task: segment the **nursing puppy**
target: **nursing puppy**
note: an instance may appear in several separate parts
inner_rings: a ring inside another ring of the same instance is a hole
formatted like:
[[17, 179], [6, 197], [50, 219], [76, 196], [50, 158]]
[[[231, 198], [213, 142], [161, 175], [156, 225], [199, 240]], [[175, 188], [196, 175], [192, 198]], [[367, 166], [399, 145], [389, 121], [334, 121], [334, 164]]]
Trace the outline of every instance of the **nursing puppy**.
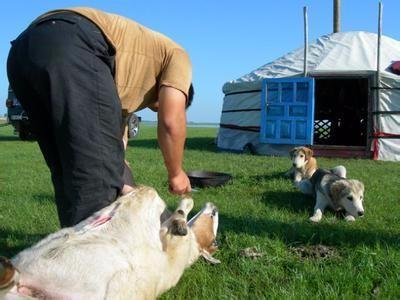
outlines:
[[335, 174], [331, 171], [322, 169], [318, 169], [309, 180], [305, 180], [301, 182], [301, 186], [307, 186], [307, 190], [311, 186], [316, 202], [313, 216], [309, 219], [313, 222], [319, 222], [322, 218], [323, 213], [326, 207], [330, 207], [336, 211], [343, 210], [345, 211], [345, 219], [348, 221], [354, 221], [356, 218], [364, 215], [363, 199], [364, 197], [364, 187], [363, 183], [357, 180], [343, 178]]
[[210, 255], [216, 250], [215, 241], [218, 225], [218, 210], [212, 203], [207, 203], [199, 213], [188, 222], [186, 218], [193, 206], [193, 200], [188, 197], [183, 198], [174, 213], [167, 211], [166, 206], [154, 189], [147, 187], [139, 187], [132, 192], [120, 198], [110, 205], [73, 227], [63, 229], [47, 237], [34, 246], [23, 251], [11, 260], [0, 258], [0, 299], [153, 299], [177, 284], [185, 269], [202, 256], [212, 263], [220, 263]]
[[313, 152], [310, 148], [304, 147], [295, 147], [290, 151], [290, 155], [292, 163], [292, 167], [285, 175], [293, 179], [295, 184], [299, 182], [304, 179], [309, 179], [313, 175], [317, 168], [317, 164], [316, 160], [313, 156]]

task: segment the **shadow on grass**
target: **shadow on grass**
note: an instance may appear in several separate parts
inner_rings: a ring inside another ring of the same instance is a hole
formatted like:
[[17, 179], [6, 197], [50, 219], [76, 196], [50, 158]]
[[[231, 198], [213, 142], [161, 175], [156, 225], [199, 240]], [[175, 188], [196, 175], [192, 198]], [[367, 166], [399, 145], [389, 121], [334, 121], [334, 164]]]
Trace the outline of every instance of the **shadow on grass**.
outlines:
[[0, 142], [3, 141], [20, 141], [19, 137], [17, 136], [11, 136], [9, 135], [5, 136], [1, 136], [0, 134]]
[[[345, 221], [339, 220], [337, 224], [314, 224], [305, 219], [304, 222], [297, 222], [289, 223], [265, 219], [256, 219], [249, 217], [236, 217], [220, 214], [221, 233], [227, 232], [242, 233], [259, 236], [265, 238], [278, 239], [284, 241], [287, 245], [310, 244], [322, 244], [332, 246], [340, 246], [355, 247], [359, 245], [364, 245], [373, 246], [378, 244], [387, 245], [391, 247], [397, 247], [400, 243], [400, 236], [389, 231], [375, 230], [371, 228], [366, 229], [352, 228], [350, 224], [345, 223]], [[362, 223], [362, 220], [357, 221]]]
[[[185, 149], [190, 150], [198, 150], [203, 151], [216, 152], [216, 146], [214, 143], [214, 138], [202, 137], [187, 137], [185, 145]], [[128, 145], [132, 147], [138, 147], [151, 149], [155, 149], [159, 148], [157, 139], [133, 139], [128, 142]]]
[[284, 209], [288, 211], [294, 212], [298, 212], [306, 210], [311, 214], [314, 206], [315, 200], [312, 199], [312, 197], [307, 196], [294, 189], [291, 191], [270, 191], [264, 192], [262, 196], [261, 201], [266, 207], [271, 207], [279, 209]]
[[[239, 234], [248, 234], [263, 237], [261, 238], [279, 239], [289, 246], [304, 244], [321, 244], [329, 246], [338, 246], [355, 247], [359, 245], [373, 246], [379, 244], [397, 248], [400, 243], [400, 236], [387, 231], [367, 229], [352, 228], [345, 223], [341, 224], [313, 224], [307, 221], [289, 223], [272, 220], [262, 219], [256, 219], [249, 217], [236, 217], [220, 214], [220, 227], [219, 231], [223, 234], [226, 232], [233, 232]], [[33, 234], [8, 229], [0, 229], [0, 256], [11, 257], [34, 244], [50, 233]], [[223, 244], [229, 245], [229, 243], [222, 240]]]
[[4, 256], [10, 258], [12, 257], [21, 251], [31, 246], [49, 234], [50, 233], [36, 234], [30, 234], [25, 232], [15, 231], [8, 229], [0, 229], [0, 256]]
[[262, 182], [272, 180], [283, 179], [287, 179], [287, 177], [285, 177], [285, 172], [275, 172], [271, 173], [262, 175], [258, 175], [250, 176], [250, 179], [256, 182]]
[[32, 198], [34, 201], [43, 202], [55, 202], [55, 200], [54, 195], [48, 194], [36, 194], [32, 196]]

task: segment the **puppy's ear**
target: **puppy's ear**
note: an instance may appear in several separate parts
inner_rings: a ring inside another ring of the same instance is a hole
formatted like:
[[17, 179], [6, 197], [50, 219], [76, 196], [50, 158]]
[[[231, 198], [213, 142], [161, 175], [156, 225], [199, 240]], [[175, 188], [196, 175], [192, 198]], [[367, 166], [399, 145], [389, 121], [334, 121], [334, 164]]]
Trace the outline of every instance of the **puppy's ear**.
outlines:
[[290, 157], [293, 157], [294, 153], [298, 150], [298, 147], [294, 147], [296, 148], [291, 149], [289, 153]]
[[361, 190], [364, 194], [365, 187], [364, 189], [364, 184], [360, 181], [357, 180], [356, 183], [357, 181], [357, 185], [360, 191]]
[[313, 150], [309, 148], [305, 147], [303, 149], [305, 153], [306, 159], [309, 160], [313, 155]]
[[338, 180], [334, 182], [333, 182], [330, 187], [331, 198], [336, 210], [339, 206], [339, 202], [342, 196], [343, 192], [348, 186], [347, 182], [344, 180]]
[[214, 258], [210, 253], [205, 250], [201, 250], [200, 255], [208, 262], [214, 265], [214, 264], [218, 264], [222, 262], [221, 261], [217, 259]]

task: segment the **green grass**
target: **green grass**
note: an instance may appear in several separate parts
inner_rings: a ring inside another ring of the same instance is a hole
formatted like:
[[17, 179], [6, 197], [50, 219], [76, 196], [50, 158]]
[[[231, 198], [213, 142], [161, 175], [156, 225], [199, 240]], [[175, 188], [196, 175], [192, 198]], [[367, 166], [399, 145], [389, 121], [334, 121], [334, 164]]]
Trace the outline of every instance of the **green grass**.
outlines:
[[[249, 299], [282, 298], [286, 299], [327, 298], [363, 299], [367, 298], [391, 299], [400, 298], [400, 163], [350, 159], [317, 159], [321, 167], [331, 167], [341, 164], [347, 167], [349, 178], [355, 178], [364, 182], [366, 189], [366, 216], [353, 223], [348, 223], [330, 212], [326, 213], [320, 224], [311, 224], [308, 220], [313, 208], [313, 200], [295, 190], [289, 181], [281, 176], [290, 165], [287, 157], [270, 157], [217, 153], [213, 142], [216, 132], [214, 128], [189, 128], [185, 160], [186, 170], [204, 169], [231, 173], [234, 177], [231, 183], [221, 188], [204, 189], [194, 194], [195, 212], [207, 201], [212, 201], [218, 206], [220, 213], [219, 241], [221, 250], [214, 256], [222, 261], [221, 265], [211, 266], [200, 260], [185, 273], [177, 286], [164, 295], [161, 299]], [[1, 127], [0, 135], [0, 255], [12, 256], [58, 228], [49, 173], [36, 143], [20, 141], [12, 135], [11, 127]], [[166, 173], [158, 146], [154, 127], [142, 126], [138, 139], [130, 141], [127, 158], [132, 164], [137, 182], [155, 187], [166, 202], [173, 209], [178, 199], [167, 192]], [[300, 257], [293, 249], [297, 247], [305, 247], [321, 244], [334, 248], [333, 255], [327, 258], [309, 257]], [[255, 260], [240, 255], [240, 250], [248, 247], [254, 247], [265, 255]]]

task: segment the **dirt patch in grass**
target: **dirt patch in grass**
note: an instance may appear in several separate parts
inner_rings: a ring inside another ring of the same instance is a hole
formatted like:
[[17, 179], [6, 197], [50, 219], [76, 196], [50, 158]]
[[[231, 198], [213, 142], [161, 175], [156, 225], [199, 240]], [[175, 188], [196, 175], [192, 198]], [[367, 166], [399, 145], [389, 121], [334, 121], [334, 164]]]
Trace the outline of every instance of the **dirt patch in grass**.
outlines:
[[302, 258], [309, 258], [316, 259], [321, 258], [326, 259], [331, 258], [337, 256], [337, 250], [333, 247], [332, 247], [319, 244], [317, 245], [302, 245], [294, 247], [291, 247], [290, 250], [295, 253]]
[[264, 256], [264, 253], [260, 251], [255, 247], [250, 247], [242, 249], [239, 251], [239, 255], [246, 257], [247, 257], [254, 260], [263, 256]]

